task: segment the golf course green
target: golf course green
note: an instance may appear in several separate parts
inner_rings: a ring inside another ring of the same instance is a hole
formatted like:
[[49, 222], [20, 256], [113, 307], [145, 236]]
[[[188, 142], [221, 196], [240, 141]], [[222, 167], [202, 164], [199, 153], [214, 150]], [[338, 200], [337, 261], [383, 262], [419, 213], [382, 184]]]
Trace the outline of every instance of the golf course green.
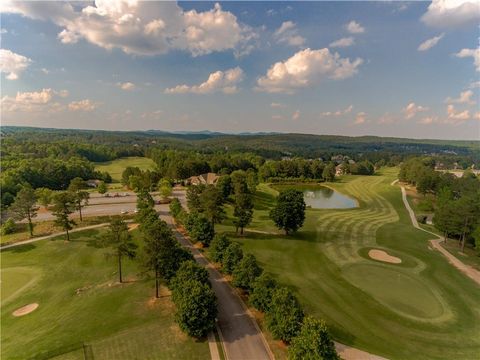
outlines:
[[126, 167], [137, 167], [143, 170], [151, 170], [155, 168], [155, 162], [149, 158], [143, 157], [126, 157], [106, 162], [101, 162], [95, 163], [95, 170], [104, 172], [108, 172], [111, 176], [114, 182], [120, 182], [121, 180], [122, 174]]
[[[371, 176], [345, 176], [328, 186], [358, 200], [359, 207], [350, 209], [308, 209], [304, 226], [295, 234], [287, 237], [275, 228], [268, 214], [275, 201], [276, 190], [263, 183], [258, 186], [255, 201], [254, 219], [244, 236], [236, 236], [231, 221], [231, 209], [228, 209], [229, 218], [216, 230], [225, 231], [242, 244], [244, 250], [255, 255], [263, 267], [280, 281], [295, 291], [307, 312], [327, 321], [337, 341], [392, 359], [477, 359], [480, 352], [480, 287], [456, 269], [438, 252], [430, 248], [428, 241], [432, 236], [414, 228], [402, 202], [400, 188], [390, 183], [397, 178], [398, 168], [386, 168]], [[399, 264], [370, 258], [368, 254], [371, 249], [382, 250], [401, 260]]]
[[[137, 261], [123, 260], [125, 283], [118, 284], [116, 258], [108, 256], [108, 250], [96, 245], [104, 230], [87, 230], [71, 234], [72, 242], [66, 243], [61, 238], [36, 242], [2, 251], [1, 271], [2, 275], [1, 313], [2, 335], [1, 359], [84, 359], [88, 354], [97, 359], [199, 359], [204, 359], [210, 356], [207, 342], [194, 340], [183, 333], [174, 321], [174, 308], [167, 288], [162, 288], [160, 299], [154, 300], [154, 282], [141, 276]], [[39, 305], [35, 310], [17, 318], [11, 314], [20, 307], [35, 303]]]

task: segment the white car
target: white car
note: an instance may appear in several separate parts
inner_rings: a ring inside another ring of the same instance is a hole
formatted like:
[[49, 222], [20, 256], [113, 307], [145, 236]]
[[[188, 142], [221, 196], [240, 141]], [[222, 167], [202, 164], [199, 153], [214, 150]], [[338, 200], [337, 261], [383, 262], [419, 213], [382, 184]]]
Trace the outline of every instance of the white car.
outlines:
[[126, 210], [121, 210], [121, 212], [119, 213], [124, 214], [128, 214], [128, 211]]

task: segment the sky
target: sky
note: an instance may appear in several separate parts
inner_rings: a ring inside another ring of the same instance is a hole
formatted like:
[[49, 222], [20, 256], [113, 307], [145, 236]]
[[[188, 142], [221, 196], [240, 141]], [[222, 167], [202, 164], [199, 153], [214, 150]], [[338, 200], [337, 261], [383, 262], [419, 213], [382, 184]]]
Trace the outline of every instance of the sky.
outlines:
[[479, 46], [480, 0], [435, 0], [431, 2], [346, 2], [191, 2], [119, 1], [107, 0], [64, 2], [14, 1], [1, 0], [1, 125], [8, 125], [83, 129], [136, 130], [250, 132], [286, 132], [358, 136], [371, 135], [417, 138], [480, 140], [480, 51]]

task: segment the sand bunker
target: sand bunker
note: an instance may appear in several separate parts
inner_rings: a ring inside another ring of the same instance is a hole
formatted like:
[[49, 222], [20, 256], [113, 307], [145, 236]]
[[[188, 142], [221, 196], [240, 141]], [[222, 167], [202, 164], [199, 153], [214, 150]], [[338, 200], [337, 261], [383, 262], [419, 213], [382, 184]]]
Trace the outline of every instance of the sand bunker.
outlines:
[[369, 257], [375, 260], [382, 261], [384, 262], [398, 264], [402, 262], [403, 261], [399, 258], [394, 256], [389, 255], [386, 251], [373, 249], [368, 252]]
[[32, 312], [38, 308], [39, 304], [37, 303], [32, 303], [15, 310], [12, 314], [13, 316], [18, 317], [26, 315]]
[[135, 230], [139, 225], [138, 223], [132, 223], [134, 224], [129, 224], [128, 226], [128, 230], [131, 231]]

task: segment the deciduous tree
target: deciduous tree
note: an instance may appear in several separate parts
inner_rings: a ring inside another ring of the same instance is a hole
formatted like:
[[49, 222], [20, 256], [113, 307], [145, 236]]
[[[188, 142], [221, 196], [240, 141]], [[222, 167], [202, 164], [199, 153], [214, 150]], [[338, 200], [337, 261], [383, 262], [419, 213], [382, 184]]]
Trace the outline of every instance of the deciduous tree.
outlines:
[[27, 219], [29, 228], [30, 236], [33, 236], [33, 227], [32, 218], [36, 217], [37, 213], [36, 202], [36, 197], [35, 192], [30, 185], [25, 185], [17, 194], [13, 203], [10, 207], [9, 210], [15, 219], [20, 220]]
[[259, 277], [263, 270], [258, 264], [256, 258], [251, 254], [246, 254], [242, 259], [237, 265], [234, 269], [232, 274], [233, 276], [233, 285], [248, 291], [252, 289], [255, 279]]
[[55, 225], [60, 226], [66, 233], [66, 240], [70, 241], [69, 232], [73, 227], [76, 224], [74, 220], [70, 219], [69, 216], [74, 211], [75, 207], [75, 200], [70, 192], [66, 191], [63, 191], [56, 194], [53, 199], [53, 206], [52, 213], [55, 217]]
[[288, 189], [281, 192], [278, 197], [276, 206], [270, 211], [270, 217], [278, 228], [284, 230], [287, 236], [290, 232], [295, 232], [302, 226], [305, 219], [305, 213], [306, 205], [304, 199], [303, 194], [300, 190], [292, 189]]

